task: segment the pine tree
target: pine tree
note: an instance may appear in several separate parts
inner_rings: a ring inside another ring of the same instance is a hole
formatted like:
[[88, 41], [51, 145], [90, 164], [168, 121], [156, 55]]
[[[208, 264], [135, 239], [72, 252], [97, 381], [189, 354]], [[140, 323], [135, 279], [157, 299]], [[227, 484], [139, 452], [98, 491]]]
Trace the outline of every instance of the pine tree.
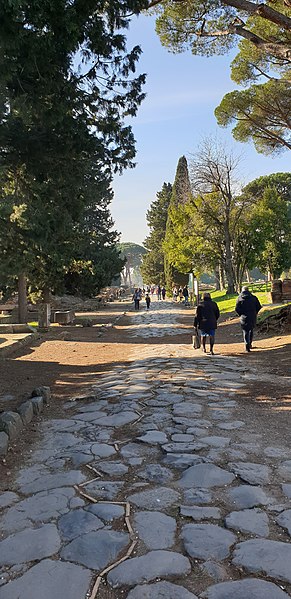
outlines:
[[150, 229], [150, 235], [145, 239], [144, 245], [148, 252], [143, 258], [141, 269], [143, 279], [147, 284], [151, 283], [165, 285], [166, 281], [164, 267], [164, 253], [163, 244], [165, 237], [169, 205], [172, 193], [172, 185], [169, 183], [164, 183], [161, 191], [157, 192], [156, 196], [156, 200], [152, 202], [146, 216], [147, 222]]

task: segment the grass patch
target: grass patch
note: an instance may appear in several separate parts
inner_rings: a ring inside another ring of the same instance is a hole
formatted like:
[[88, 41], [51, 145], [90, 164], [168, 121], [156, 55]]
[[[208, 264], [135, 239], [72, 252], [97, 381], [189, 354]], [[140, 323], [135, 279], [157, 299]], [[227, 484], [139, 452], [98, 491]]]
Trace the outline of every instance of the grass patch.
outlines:
[[[218, 304], [221, 314], [230, 313], [235, 311], [235, 307], [238, 296], [238, 294], [228, 294], [224, 291], [215, 291], [211, 293], [211, 298]], [[262, 306], [269, 303], [268, 293], [266, 292], [260, 291], [255, 293], [259, 300]]]
[[269, 316], [271, 316], [275, 315], [280, 312], [281, 309], [290, 305], [291, 305], [291, 303], [285, 303], [283, 304], [277, 304], [273, 306], [271, 306], [263, 307], [258, 316], [258, 323], [260, 324], [266, 320]]

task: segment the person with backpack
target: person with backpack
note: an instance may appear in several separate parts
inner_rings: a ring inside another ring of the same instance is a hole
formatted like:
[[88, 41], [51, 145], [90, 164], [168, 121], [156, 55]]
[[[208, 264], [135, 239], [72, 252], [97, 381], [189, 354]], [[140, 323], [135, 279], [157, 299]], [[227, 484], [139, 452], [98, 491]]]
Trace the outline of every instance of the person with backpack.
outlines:
[[213, 301], [212, 302], [210, 293], [203, 293], [203, 300], [199, 304], [197, 308], [196, 313], [194, 320], [194, 328], [199, 331], [202, 341], [202, 349], [205, 354], [206, 352], [206, 340], [209, 336], [210, 350], [210, 354], [214, 355], [215, 330], [217, 329], [217, 323], [220, 313], [217, 303]]
[[245, 349], [248, 353], [252, 349], [253, 333], [255, 325], [256, 325], [257, 315], [261, 308], [262, 307], [257, 297], [250, 292], [248, 286], [243, 286], [242, 291], [237, 300], [235, 310], [240, 317], [240, 322], [243, 334], [243, 338], [245, 345]]

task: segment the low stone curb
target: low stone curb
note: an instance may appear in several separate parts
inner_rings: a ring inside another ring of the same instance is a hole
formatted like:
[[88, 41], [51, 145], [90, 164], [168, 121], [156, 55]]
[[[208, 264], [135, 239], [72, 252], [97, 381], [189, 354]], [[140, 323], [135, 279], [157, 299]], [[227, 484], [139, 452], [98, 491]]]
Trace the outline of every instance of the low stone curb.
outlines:
[[0, 360], [8, 357], [17, 350], [30, 344], [32, 340], [39, 338], [39, 333], [35, 331], [34, 332], [28, 333], [23, 339], [19, 339], [9, 345], [5, 347], [0, 348]]
[[22, 403], [16, 411], [5, 411], [0, 414], [0, 457], [4, 457], [8, 453], [9, 443], [14, 441], [20, 435], [23, 428], [32, 421], [34, 417], [39, 415], [43, 411], [44, 407], [51, 400], [51, 394], [50, 387], [43, 386], [33, 390], [30, 399]]

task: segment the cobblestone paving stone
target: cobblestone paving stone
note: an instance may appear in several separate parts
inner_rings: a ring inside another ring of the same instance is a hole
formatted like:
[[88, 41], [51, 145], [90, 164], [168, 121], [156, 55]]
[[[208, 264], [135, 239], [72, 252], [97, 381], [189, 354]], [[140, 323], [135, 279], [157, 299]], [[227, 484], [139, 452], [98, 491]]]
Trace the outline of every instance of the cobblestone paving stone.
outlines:
[[[14, 481], [0, 497], [0, 599], [89, 599], [95, 579], [105, 567], [113, 566], [102, 578], [96, 597], [102, 599], [281, 599], [291, 597], [291, 451], [258, 432], [255, 422], [240, 401], [240, 393], [259, 373], [232, 356], [207, 356], [175, 341], [162, 343], [162, 338], [185, 333], [185, 327], [179, 323], [177, 308], [166, 302], [153, 302], [151, 311], [132, 314], [125, 334], [137, 344], [127, 367], [116, 366], [98, 377], [87, 396], [65, 403], [63, 418], [41, 422], [41, 440], [24, 462]], [[136, 338], [146, 343], [147, 338], [159, 338], [159, 344], [138, 345]]]

